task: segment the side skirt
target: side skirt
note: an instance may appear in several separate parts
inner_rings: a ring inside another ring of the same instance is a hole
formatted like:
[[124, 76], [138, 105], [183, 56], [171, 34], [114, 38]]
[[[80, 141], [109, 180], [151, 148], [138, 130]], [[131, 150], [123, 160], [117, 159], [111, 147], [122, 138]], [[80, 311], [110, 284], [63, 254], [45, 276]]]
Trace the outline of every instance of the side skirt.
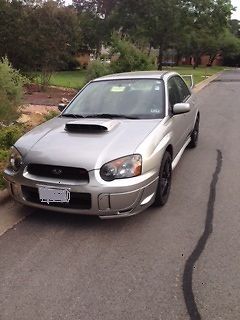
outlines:
[[172, 170], [174, 170], [178, 163], [181, 158], [184, 151], [190, 142], [191, 138], [189, 136], [187, 140], [185, 143], [182, 148], [181, 148], [179, 152], [174, 159], [172, 163]]

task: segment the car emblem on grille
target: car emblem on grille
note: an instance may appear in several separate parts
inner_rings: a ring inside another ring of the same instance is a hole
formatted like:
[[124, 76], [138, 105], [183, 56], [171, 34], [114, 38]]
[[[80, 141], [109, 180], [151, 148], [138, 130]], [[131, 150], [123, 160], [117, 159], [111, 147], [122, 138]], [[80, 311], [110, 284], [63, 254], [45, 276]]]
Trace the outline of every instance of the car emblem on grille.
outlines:
[[63, 170], [56, 168], [51, 171], [52, 173], [53, 174], [57, 176], [60, 176], [63, 172]]

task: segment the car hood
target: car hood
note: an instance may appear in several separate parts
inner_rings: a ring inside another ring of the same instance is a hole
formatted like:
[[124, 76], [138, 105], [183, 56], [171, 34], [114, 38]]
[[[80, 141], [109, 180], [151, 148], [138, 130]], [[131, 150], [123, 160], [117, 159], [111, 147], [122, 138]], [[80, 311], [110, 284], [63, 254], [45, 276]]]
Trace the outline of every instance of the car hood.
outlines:
[[[150, 119], [144, 120], [139, 119], [137, 120], [119, 119], [115, 120], [101, 119], [77, 119], [55, 118], [37, 127], [19, 139], [15, 145], [24, 157], [24, 162], [29, 163], [39, 163], [53, 165], [77, 167], [81, 167], [87, 170], [99, 169], [105, 163], [126, 155], [133, 154], [138, 146], [159, 123], [160, 119], [154, 120]], [[76, 124], [76, 128], [80, 128], [84, 127], [84, 130], [75, 130], [67, 131], [65, 126], [69, 124]]]

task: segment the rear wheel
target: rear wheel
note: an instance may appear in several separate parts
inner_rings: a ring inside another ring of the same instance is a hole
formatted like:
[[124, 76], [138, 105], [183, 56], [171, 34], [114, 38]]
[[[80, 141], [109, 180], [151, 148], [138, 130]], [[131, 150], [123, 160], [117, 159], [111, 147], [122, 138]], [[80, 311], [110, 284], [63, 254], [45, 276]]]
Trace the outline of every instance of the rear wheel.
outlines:
[[171, 187], [172, 171], [172, 159], [170, 153], [166, 151], [163, 157], [159, 173], [159, 179], [157, 188], [156, 193], [155, 201], [152, 205], [156, 207], [164, 206], [166, 203], [168, 199]]
[[198, 114], [194, 127], [194, 128], [191, 135], [191, 139], [189, 144], [188, 147], [191, 148], [195, 148], [197, 146], [199, 134], [199, 128], [200, 118]]

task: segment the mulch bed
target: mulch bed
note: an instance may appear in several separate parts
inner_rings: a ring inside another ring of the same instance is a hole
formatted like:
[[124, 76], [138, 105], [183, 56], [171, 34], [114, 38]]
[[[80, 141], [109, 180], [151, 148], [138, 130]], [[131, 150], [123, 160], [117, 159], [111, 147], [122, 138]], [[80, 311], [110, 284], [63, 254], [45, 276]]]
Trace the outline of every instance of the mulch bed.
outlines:
[[25, 91], [23, 99], [23, 104], [39, 105], [52, 106], [57, 106], [63, 99], [67, 99], [69, 101], [74, 97], [77, 92], [76, 90], [67, 88], [49, 87], [47, 87], [46, 91], [41, 91], [41, 87], [35, 84], [31, 84], [24, 87]]

